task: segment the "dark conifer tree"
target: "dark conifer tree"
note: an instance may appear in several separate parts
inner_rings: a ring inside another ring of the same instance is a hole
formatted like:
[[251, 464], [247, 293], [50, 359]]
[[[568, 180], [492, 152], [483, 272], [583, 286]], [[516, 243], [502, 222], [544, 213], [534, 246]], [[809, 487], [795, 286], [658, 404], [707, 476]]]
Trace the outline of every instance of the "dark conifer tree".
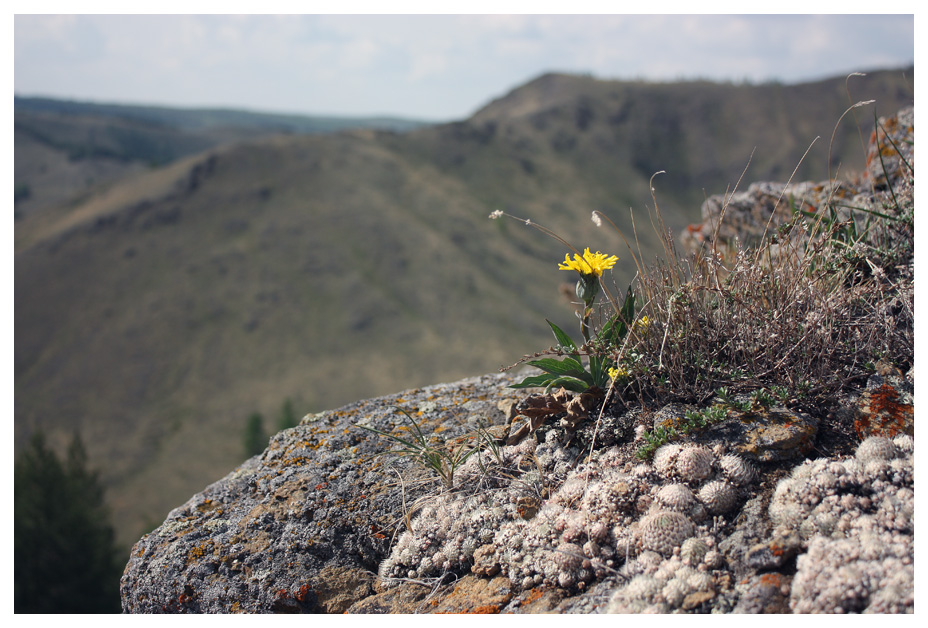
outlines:
[[282, 406], [280, 417], [278, 423], [278, 432], [295, 426], [299, 423], [290, 398], [287, 398]]
[[110, 613], [120, 611], [119, 587], [120, 569], [116, 559], [113, 530], [109, 521], [97, 472], [88, 470], [86, 452], [79, 437], [75, 435], [64, 462], [47, 446], [42, 432], [35, 432], [27, 450], [16, 461], [14, 467], [14, 609], [16, 613]]
[[262, 453], [268, 445], [268, 436], [264, 428], [262, 414], [255, 412], [249, 418], [246, 425], [243, 437], [243, 441], [246, 457], [250, 457]]

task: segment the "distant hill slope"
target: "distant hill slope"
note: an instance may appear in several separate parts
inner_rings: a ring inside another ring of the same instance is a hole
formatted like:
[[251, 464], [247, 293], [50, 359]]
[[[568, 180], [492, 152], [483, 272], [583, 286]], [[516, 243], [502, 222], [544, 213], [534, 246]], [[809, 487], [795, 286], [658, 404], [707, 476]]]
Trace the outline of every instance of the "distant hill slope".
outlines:
[[275, 114], [225, 109], [190, 109], [94, 103], [44, 98], [14, 97], [14, 131], [16, 156], [14, 170], [17, 216], [86, 194], [94, 185], [107, 184], [122, 176], [147, 167], [163, 165], [175, 160], [216, 146], [273, 134], [320, 134], [352, 129], [372, 128], [396, 131], [406, 131], [426, 125], [423, 121], [395, 118], [356, 118]]
[[183, 108], [97, 103], [34, 97], [14, 97], [14, 110], [18, 113], [39, 113], [78, 117], [95, 117], [133, 121], [146, 124], [191, 131], [207, 129], [250, 129], [274, 132], [306, 134], [330, 133], [348, 129], [371, 128], [399, 131], [408, 131], [434, 122], [394, 117], [367, 117], [323, 116], [259, 112], [224, 108]]
[[[94, 465], [102, 468], [121, 543], [127, 545], [207, 482], [219, 478], [242, 459], [242, 433], [249, 413], [260, 411], [271, 420], [286, 397], [294, 400], [298, 412], [318, 411], [354, 400], [495, 370], [551, 343], [545, 317], [574, 330], [571, 308], [557, 290], [571, 276], [556, 269], [566, 252], [562, 245], [515, 221], [487, 221], [490, 210], [505, 209], [550, 227], [576, 245], [620, 255], [615, 281], [624, 290], [634, 270], [619, 237], [591, 225], [592, 210], [607, 211], [633, 241], [635, 234], [647, 259], [656, 254], [648, 180], [656, 169], [668, 172], [654, 180], [661, 209], [674, 229], [698, 220], [701, 199], [734, 184], [756, 146], [747, 180], [787, 179], [815, 135], [822, 136], [796, 176], [818, 180], [828, 175], [828, 139], [848, 103], [843, 77], [806, 85], [643, 84], [547, 74], [485, 107], [469, 120], [400, 132], [368, 129], [317, 135], [256, 134], [150, 167], [138, 164], [94, 187], [76, 185], [81, 194], [20, 213], [15, 232], [15, 415], [17, 448], [40, 426], [60, 443], [79, 430]], [[124, 119], [96, 117], [77, 128], [31, 113], [28, 130], [17, 125], [16, 160], [30, 158], [36, 173], [51, 155], [73, 165], [88, 159], [79, 147], [111, 141]], [[878, 72], [851, 82], [852, 100], [876, 99], [880, 116], [912, 102], [912, 71]], [[832, 161], [845, 171], [863, 164], [857, 127], [848, 115], [835, 142]], [[174, 126], [160, 137], [173, 146], [202, 139]], [[21, 148], [19, 132], [41, 138], [46, 153]], [[858, 110], [863, 134], [870, 132], [873, 110]], [[145, 123], [153, 143], [159, 127]], [[76, 149], [73, 162], [60, 155]]]

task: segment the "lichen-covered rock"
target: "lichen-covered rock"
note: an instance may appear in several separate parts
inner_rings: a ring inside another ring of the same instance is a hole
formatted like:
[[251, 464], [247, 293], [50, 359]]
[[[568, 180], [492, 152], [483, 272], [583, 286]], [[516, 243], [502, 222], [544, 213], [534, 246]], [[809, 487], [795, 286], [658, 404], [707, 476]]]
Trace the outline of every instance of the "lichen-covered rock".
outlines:
[[[604, 448], [590, 461], [552, 429], [541, 443], [532, 438], [470, 460], [457, 471], [454, 491], [401, 458], [390, 461], [409, 478], [419, 476], [401, 491], [394, 482], [395, 473], [363, 457], [383, 450], [383, 443], [344, 427], [363, 421], [382, 430], [401, 423], [389, 406], [398, 402], [414, 409], [425, 425], [435, 413], [447, 412], [431, 430], [483, 420], [492, 412], [506, 380], [495, 376], [373, 400], [314, 417], [274, 438], [268, 450], [174, 512], [162, 526], [137, 544], [123, 580], [124, 608], [130, 612], [428, 612], [440, 611], [525, 612], [531, 609], [564, 612], [676, 612], [784, 610], [863, 609], [908, 610], [914, 485], [914, 440], [908, 436], [864, 441], [853, 456], [800, 462], [782, 480], [742, 505], [738, 496], [755, 492], [765, 473], [719, 444], [677, 443], [663, 447], [650, 465], [615, 447]], [[865, 606], [834, 598], [851, 564], [865, 578], [859, 592]], [[862, 540], [859, 545], [824, 546], [821, 539], [840, 540], [849, 534]], [[776, 580], [776, 570], [792, 571], [797, 584], [783, 597], [790, 578]], [[438, 586], [450, 576], [471, 584], [450, 589]], [[832, 553], [828, 561], [804, 558], [810, 554]], [[894, 574], [879, 570], [880, 561], [893, 566]], [[459, 405], [439, 403], [437, 391]], [[551, 458], [550, 463], [537, 463], [539, 453]], [[437, 587], [432, 598], [422, 585]]]
[[737, 585], [740, 600], [733, 610], [734, 613], [760, 614], [782, 614], [790, 612], [789, 603], [789, 598], [791, 587], [791, 577], [775, 572], [769, 572], [754, 576]]
[[[753, 482], [752, 471], [756, 463], [779, 462], [801, 459], [811, 451], [819, 430], [819, 418], [808, 413], [781, 407], [774, 407], [750, 412], [731, 412], [728, 417], [694, 434], [695, 441], [710, 448], [723, 444], [726, 452], [716, 456], [711, 465], [737, 484]], [[677, 445], [676, 454], [673, 459], [675, 465], [682, 448], [677, 442], [663, 446]], [[662, 448], [655, 453], [655, 465], [657, 465], [657, 454]]]
[[[561, 612], [724, 612], [874, 610], [910, 611], [914, 497], [913, 438], [868, 438], [852, 455], [799, 462], [776, 484], [766, 480], [765, 469], [725, 450], [738, 443], [675, 443], [660, 449], [652, 465], [634, 460], [634, 449], [604, 448], [591, 458], [552, 429], [540, 443], [533, 438], [472, 458], [458, 470], [453, 491], [405, 459], [390, 459], [408, 484], [398, 488], [394, 471], [382, 464], [383, 442], [351, 426], [361, 421], [384, 431], [402, 425], [391, 405], [413, 408], [427, 430], [461, 438], [453, 428], [485, 422], [506, 392], [504, 377], [489, 377], [367, 401], [311, 418], [274, 438], [267, 450], [172, 513], [164, 524], [137, 543], [123, 579], [124, 608], [128, 612], [425, 612], [441, 611], [525, 612], [531, 609]], [[440, 585], [449, 579], [468, 584], [451, 589]], [[853, 588], [842, 584], [851, 576], [860, 578]]]
[[870, 436], [877, 436], [892, 438], [898, 435], [914, 435], [914, 402], [911, 383], [898, 376], [884, 376], [874, 375], [868, 382], [867, 388], [860, 396], [855, 407], [854, 427], [859, 437], [865, 439]]
[[894, 181], [905, 177], [914, 165], [914, 106], [902, 110], [895, 115], [880, 119], [880, 124], [872, 133], [868, 144], [867, 165], [867, 175], [877, 190], [884, 190]]
[[[516, 380], [508, 375], [490, 375], [359, 402], [340, 409], [306, 417], [300, 425], [274, 436], [266, 450], [170, 513], [164, 523], [134, 546], [120, 586], [125, 612], [315, 612], [343, 608], [368, 594], [364, 585], [345, 586], [338, 601], [327, 602], [325, 592], [331, 585], [332, 569], [354, 569], [376, 574], [393, 541], [401, 536], [405, 513], [411, 504], [434, 493], [440, 484], [435, 477], [406, 459], [381, 455], [390, 447], [386, 439], [357, 428], [360, 423], [384, 431], [407, 428], [395, 405], [415, 415], [425, 433], [439, 432], [450, 440], [484, 425], [503, 421], [496, 403], [517, 397], [507, 386]], [[470, 550], [462, 541], [456, 554], [446, 560], [458, 560]], [[397, 473], [409, 483], [404, 490], [396, 490]]]
[[813, 444], [820, 422], [814, 417], [806, 413], [780, 408], [772, 408], [754, 413], [747, 413], [740, 419], [744, 435], [737, 439], [738, 444], [734, 448], [736, 452], [751, 459], [763, 462], [770, 462], [794, 459], [805, 455], [812, 451]]

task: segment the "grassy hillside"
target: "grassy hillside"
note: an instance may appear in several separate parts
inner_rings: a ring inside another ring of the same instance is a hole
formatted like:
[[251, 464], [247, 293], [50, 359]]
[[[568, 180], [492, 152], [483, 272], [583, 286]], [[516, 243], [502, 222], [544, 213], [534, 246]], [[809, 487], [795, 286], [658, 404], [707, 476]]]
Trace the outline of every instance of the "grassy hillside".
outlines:
[[[737, 179], [756, 145], [748, 180], [786, 179], [814, 136], [824, 137], [800, 169], [803, 179], [827, 176], [827, 140], [848, 102], [843, 78], [803, 86], [624, 83], [548, 74], [490, 104], [470, 120], [398, 133], [371, 129], [322, 135], [274, 135], [221, 144], [157, 167], [136, 167], [34, 212], [23, 212], [16, 224], [15, 411], [17, 448], [40, 426], [59, 444], [79, 430], [94, 465], [102, 469], [121, 544], [128, 545], [188, 497], [242, 461], [242, 432], [252, 411], [272, 417], [289, 397], [300, 414], [398, 390], [488, 372], [550, 344], [545, 317], [573, 331], [572, 310], [558, 289], [571, 275], [556, 270], [566, 251], [562, 245], [519, 223], [486, 219], [498, 207], [549, 226], [577, 245], [630, 257], [613, 235], [597, 232], [588, 217], [593, 210], [606, 211], [632, 236], [627, 210], [635, 208], [639, 241], [647, 259], [657, 250], [646, 210], [652, 204], [647, 181], [656, 169], [669, 172], [655, 180], [664, 215], [675, 229], [697, 220], [702, 195], [721, 192]], [[876, 98], [881, 116], [911, 102], [911, 72], [875, 73], [853, 85], [853, 100]], [[847, 168], [863, 164], [857, 128], [846, 120], [833, 157]], [[65, 128], [34, 122], [45, 147], [81, 145]], [[628, 265], [620, 263], [614, 279], [623, 289], [631, 278]], [[164, 133], [175, 145], [183, 135], [175, 126]], [[16, 161], [37, 158], [17, 145]]]
[[170, 162], [217, 146], [279, 133], [308, 134], [330, 133], [348, 129], [369, 128], [404, 131], [423, 126], [425, 122], [393, 118], [355, 118], [288, 115], [217, 109], [186, 109], [94, 103], [38, 98], [14, 97], [15, 184], [16, 190], [15, 207], [17, 217], [88, 195], [94, 187], [110, 183], [128, 174]]

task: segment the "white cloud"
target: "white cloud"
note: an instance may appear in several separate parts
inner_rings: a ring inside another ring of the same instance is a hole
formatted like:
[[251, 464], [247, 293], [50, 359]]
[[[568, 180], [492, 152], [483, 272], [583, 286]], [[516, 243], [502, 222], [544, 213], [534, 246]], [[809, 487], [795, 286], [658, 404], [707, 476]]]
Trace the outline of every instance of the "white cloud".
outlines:
[[14, 18], [14, 86], [16, 93], [180, 105], [217, 105], [286, 111], [355, 114], [387, 113], [441, 119], [462, 117], [516, 85], [550, 70], [591, 73], [604, 78], [646, 78], [665, 81], [686, 77], [806, 80], [847, 71], [908, 64], [914, 60], [914, 20], [912, 16], [550, 15], [376, 15], [232, 16], [206, 15], [114, 16], [19, 15]]

